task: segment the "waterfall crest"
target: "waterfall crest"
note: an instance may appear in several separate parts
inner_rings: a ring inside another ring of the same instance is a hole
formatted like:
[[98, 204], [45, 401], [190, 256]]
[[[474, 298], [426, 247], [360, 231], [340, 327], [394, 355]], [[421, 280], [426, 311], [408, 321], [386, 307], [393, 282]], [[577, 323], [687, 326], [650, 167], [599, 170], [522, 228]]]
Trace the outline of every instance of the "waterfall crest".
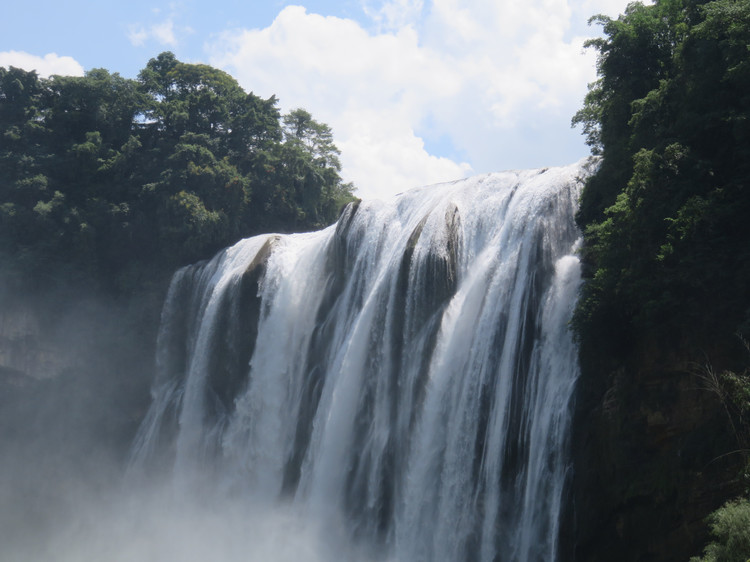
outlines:
[[207, 262], [183, 268], [174, 276], [162, 314], [153, 402], [132, 449], [131, 472], [144, 474], [159, 469], [185, 494], [207, 486], [255, 505], [283, 505], [318, 521], [338, 521], [345, 536], [374, 558], [404, 561], [555, 560], [568, 462], [568, 438], [572, 395], [578, 372], [576, 353], [568, 326], [580, 281], [574, 213], [587, 161], [567, 167], [498, 173], [409, 191], [390, 202], [364, 202], [347, 207], [337, 224], [317, 233], [261, 236], [243, 240]]

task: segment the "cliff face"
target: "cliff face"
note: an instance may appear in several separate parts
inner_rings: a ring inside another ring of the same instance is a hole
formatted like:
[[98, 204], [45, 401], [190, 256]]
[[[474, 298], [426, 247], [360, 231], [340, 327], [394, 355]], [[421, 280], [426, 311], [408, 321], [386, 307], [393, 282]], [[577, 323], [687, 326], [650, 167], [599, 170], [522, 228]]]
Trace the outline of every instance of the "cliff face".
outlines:
[[744, 457], [730, 453], [738, 448], [725, 409], [705, 377], [705, 371], [693, 363], [675, 358], [658, 357], [653, 353], [633, 353], [636, 358], [627, 366], [611, 369], [611, 363], [595, 350], [583, 350], [578, 412], [573, 435], [575, 462], [574, 482], [576, 535], [575, 559], [583, 561], [608, 560], [685, 560], [700, 553], [707, 540], [705, 516], [742, 491], [739, 477]]
[[78, 291], [78, 295], [70, 294], [21, 296], [4, 294], [0, 301], [0, 506], [0, 544], [45, 543], [38, 537], [46, 537], [59, 528], [62, 520], [79, 511], [81, 498], [108, 489], [121, 473], [125, 455], [149, 400], [149, 385], [152, 377], [154, 334], [149, 332], [149, 323], [158, 320], [159, 306], [154, 307], [156, 319], [150, 321], [147, 311], [148, 302], [117, 303]]
[[16, 302], [6, 302], [0, 309], [0, 374], [20, 381], [19, 377], [28, 377], [35, 380], [55, 378], [60, 375], [73, 364], [72, 349], [53, 334], [43, 332], [42, 327], [44, 321], [30, 303]]
[[4, 296], [0, 301], [0, 428], [3, 436], [0, 446], [4, 451], [21, 447], [26, 451], [35, 450], [33, 455], [53, 455], [53, 450], [73, 461], [75, 449], [103, 446], [107, 451], [123, 455], [148, 404], [148, 390], [152, 378], [155, 332], [159, 308], [146, 301], [115, 302], [99, 297], [71, 293], [64, 295]]

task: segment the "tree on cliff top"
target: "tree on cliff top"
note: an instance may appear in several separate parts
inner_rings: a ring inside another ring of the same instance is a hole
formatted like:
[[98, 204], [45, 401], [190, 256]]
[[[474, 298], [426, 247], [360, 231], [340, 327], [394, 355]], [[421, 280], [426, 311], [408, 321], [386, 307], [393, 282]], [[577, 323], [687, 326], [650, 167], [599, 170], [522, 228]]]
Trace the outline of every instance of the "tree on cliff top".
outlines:
[[595, 339], [615, 353], [629, 342], [655, 341], [669, 347], [688, 342], [730, 340], [732, 332], [750, 329], [750, 147], [750, 0], [658, 0], [651, 6], [633, 2], [617, 20], [598, 15], [592, 20], [603, 25], [604, 37], [587, 43], [598, 50], [598, 81], [591, 85], [583, 107], [572, 121], [581, 125], [594, 152], [601, 155], [601, 166], [583, 190], [578, 222], [585, 232], [584, 260], [587, 282], [575, 322], [583, 340]]
[[49, 287], [60, 282], [93, 283], [111, 291], [129, 291], [182, 264], [204, 258], [241, 238], [273, 229], [282, 231], [309, 230], [333, 223], [342, 204], [352, 199], [352, 185], [342, 183], [336, 148], [329, 128], [305, 113], [304, 139], [290, 139], [286, 124], [303, 110], [284, 117], [284, 129], [275, 97], [264, 99], [243, 90], [231, 75], [207, 65], [182, 63], [168, 52], [151, 59], [135, 81], [99, 68], [80, 77], [53, 76], [47, 80], [17, 68], [0, 69], [0, 238], [4, 280], [20, 287]]

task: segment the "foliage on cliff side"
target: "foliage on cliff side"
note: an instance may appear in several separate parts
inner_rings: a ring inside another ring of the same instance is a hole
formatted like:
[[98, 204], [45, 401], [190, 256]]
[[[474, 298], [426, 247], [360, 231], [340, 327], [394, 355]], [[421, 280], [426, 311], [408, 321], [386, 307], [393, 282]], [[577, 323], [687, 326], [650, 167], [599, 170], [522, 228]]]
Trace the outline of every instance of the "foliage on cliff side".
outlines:
[[714, 540], [706, 548], [703, 557], [692, 557], [690, 562], [746, 562], [750, 557], [750, 501], [743, 499], [729, 502], [709, 517], [709, 522]]
[[635, 342], [652, 341], [667, 349], [719, 341], [734, 341], [732, 334], [750, 329], [750, 83], [750, 0], [656, 0], [651, 6], [633, 2], [617, 20], [600, 15], [592, 19], [603, 26], [604, 38], [588, 41], [598, 52], [598, 78], [572, 122], [581, 125], [594, 152], [601, 155], [601, 167], [584, 188], [578, 220], [585, 233], [584, 262], [588, 282], [575, 321], [581, 340], [603, 346], [613, 355], [621, 354]]
[[135, 81], [99, 68], [81, 77], [52, 76], [49, 80], [17, 68], [0, 68], [0, 258], [5, 282], [45, 289], [62, 281], [88, 283], [111, 292], [127, 292], [143, 285], [153, 275], [169, 273], [176, 266], [203, 258], [242, 237], [270, 230], [310, 230], [334, 222], [341, 205], [352, 198], [352, 186], [341, 181], [338, 154], [329, 128], [301, 109], [281, 117], [274, 97], [264, 99], [244, 91], [230, 75], [207, 65], [183, 63], [167, 52], [151, 59]]
[[[586, 540], [596, 554], [598, 535], [623, 545], [621, 560], [652, 556], [661, 559], [685, 559], [701, 547], [700, 521], [709, 511], [740, 491], [739, 476], [746, 458], [743, 452], [749, 439], [747, 399], [750, 389], [741, 341], [750, 337], [750, 34], [750, 0], [656, 0], [650, 4], [632, 3], [618, 19], [596, 16], [591, 20], [603, 26], [603, 37], [588, 42], [598, 53], [598, 75], [573, 123], [581, 126], [593, 153], [600, 155], [599, 169], [585, 184], [577, 220], [584, 232], [583, 257], [585, 286], [573, 321], [580, 341], [583, 375], [598, 410], [591, 425], [604, 427], [591, 446], [604, 454], [599, 470], [617, 466], [601, 484], [609, 495], [596, 508], [617, 515], [618, 525], [592, 523]], [[711, 516], [716, 539], [703, 560], [725, 559], [726, 549], [745, 536], [746, 502]], [[707, 360], [717, 366], [707, 386], [689, 372], [689, 365]], [[648, 529], [638, 527], [642, 509], [652, 516]], [[664, 478], [674, 484], [669, 494], [658, 497]], [[640, 490], [642, 506], [632, 500], [630, 490]], [[639, 455], [632, 465], [624, 459]], [[689, 404], [691, 412], [679, 410]]]

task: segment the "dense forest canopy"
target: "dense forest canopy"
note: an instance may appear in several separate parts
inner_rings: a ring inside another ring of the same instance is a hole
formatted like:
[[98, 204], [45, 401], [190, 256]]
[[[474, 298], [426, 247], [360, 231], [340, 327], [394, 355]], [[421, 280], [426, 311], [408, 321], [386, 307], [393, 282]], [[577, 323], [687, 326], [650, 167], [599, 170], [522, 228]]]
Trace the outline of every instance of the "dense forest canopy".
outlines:
[[598, 81], [591, 85], [583, 107], [574, 118], [574, 124], [581, 124], [594, 152], [601, 155], [600, 168], [584, 188], [578, 220], [585, 233], [585, 258], [588, 280], [576, 323], [585, 343], [595, 341], [613, 352], [625, 350], [636, 340], [669, 347], [733, 339], [732, 333], [750, 334], [750, 108], [750, 0], [656, 0], [652, 6], [633, 2], [617, 20], [600, 15], [592, 19], [603, 26], [604, 38], [588, 41], [598, 52]]
[[3, 282], [17, 288], [48, 289], [57, 283], [86, 283], [114, 292], [127, 292], [146, 283], [149, 276], [170, 273], [176, 266], [209, 257], [213, 252], [245, 236], [273, 230], [286, 231], [315, 229], [334, 222], [343, 203], [352, 200], [352, 185], [342, 182], [338, 154], [330, 128], [300, 108], [281, 117], [275, 97], [264, 99], [243, 90], [229, 74], [206, 65], [182, 63], [169, 51], [151, 59], [135, 81], [101, 69], [91, 70], [82, 77], [56, 76], [45, 79], [16, 67], [0, 68], [0, 246]]

